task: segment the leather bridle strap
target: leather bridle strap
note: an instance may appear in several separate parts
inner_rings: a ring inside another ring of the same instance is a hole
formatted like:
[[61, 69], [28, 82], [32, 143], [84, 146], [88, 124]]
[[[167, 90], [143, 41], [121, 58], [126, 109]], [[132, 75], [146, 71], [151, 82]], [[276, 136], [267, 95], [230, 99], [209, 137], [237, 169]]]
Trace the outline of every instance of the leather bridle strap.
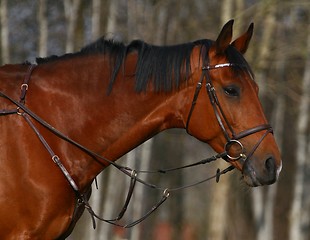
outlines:
[[260, 125], [256, 127], [243, 131], [238, 134], [233, 135], [233, 138], [236, 140], [238, 140], [253, 134], [260, 131], [266, 130], [270, 133], [273, 133], [273, 130], [270, 124], [264, 124]]
[[21, 86], [21, 92], [20, 99], [20, 103], [25, 104], [26, 93], [27, 93], [28, 88], [28, 84], [30, 80], [31, 76], [31, 75], [33, 71], [37, 65], [35, 64], [30, 64], [28, 70], [26, 74], [22, 85]]
[[[248, 158], [246, 159], [251, 158], [251, 157], [259, 146], [264, 139], [269, 133], [273, 133], [273, 131], [272, 127], [268, 124], [266, 124], [265, 128], [264, 125], [259, 126], [255, 128], [249, 130], [248, 132], [252, 131], [254, 132], [246, 135], [244, 136], [247, 136], [254, 133], [261, 131], [266, 130], [265, 132], [258, 142], [253, 146], [252, 150], [248, 153], [246, 157]], [[255, 132], [252, 130], [256, 130]]]
[[[212, 86], [211, 82], [207, 82], [206, 87], [209, 98], [212, 106], [218, 123], [227, 141], [231, 140], [229, 133], [228, 133], [222, 120], [223, 117], [223, 119], [228, 127], [232, 134], [233, 136], [234, 134], [234, 132], [226, 117], [226, 116], [219, 103], [217, 96], [215, 92], [215, 88]], [[209, 79], [209, 75], [207, 74], [206, 73], [207, 79]], [[217, 109], [218, 107], [219, 111]]]
[[[26, 92], [27, 94], [28, 88], [28, 84], [30, 80], [31, 76], [31, 75], [33, 71], [37, 65], [35, 64], [30, 64], [28, 68], [27, 72], [23, 80], [23, 82], [20, 87], [21, 92], [20, 93], [19, 103], [21, 104], [25, 104]], [[18, 108], [13, 108], [15, 109], [4, 109], [0, 110], [0, 116], [8, 115], [13, 114], [19, 113], [18, 112]], [[27, 62], [26, 64], [28, 64]]]
[[186, 131], [190, 134], [188, 130], [190, 120], [195, 106], [202, 86], [202, 83], [205, 77], [205, 75], [204, 70], [200, 78], [200, 79], [197, 84], [193, 98], [190, 110], [188, 116], [186, 124]]

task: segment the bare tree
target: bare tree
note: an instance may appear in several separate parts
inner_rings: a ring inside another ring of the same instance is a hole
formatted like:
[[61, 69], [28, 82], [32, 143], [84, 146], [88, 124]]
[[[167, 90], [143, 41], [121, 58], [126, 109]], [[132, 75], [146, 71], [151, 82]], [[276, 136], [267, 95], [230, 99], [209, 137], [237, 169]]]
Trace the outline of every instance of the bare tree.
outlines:
[[290, 240], [301, 239], [309, 239], [303, 234], [302, 227], [302, 220], [301, 218], [303, 210], [303, 196], [304, 186], [305, 170], [307, 163], [307, 158], [308, 148], [307, 144], [308, 140], [308, 136], [310, 104], [310, 27], [308, 27], [308, 35], [306, 53], [306, 61], [304, 73], [302, 81], [301, 92], [298, 115], [297, 126], [297, 137], [296, 160], [296, 170], [294, 184], [294, 190], [293, 199], [290, 212], [290, 225], [289, 238]]
[[1, 51], [2, 63], [9, 63], [10, 61], [9, 41], [9, 32], [7, 6], [7, 0], [1, 0], [0, 12], [1, 18]]
[[245, 4], [245, 0], [235, 0], [235, 9], [236, 7], [235, 13], [236, 11], [235, 17], [236, 15], [235, 19], [234, 34], [238, 36], [244, 31], [244, 24], [242, 23], [246, 22], [244, 20], [244, 13], [246, 8]]
[[115, 0], [109, 2], [109, 15], [107, 19], [106, 28], [106, 35], [116, 40], [122, 40], [126, 39], [128, 30], [130, 29], [127, 29], [127, 10], [128, 12], [127, 6], [127, 2], [124, 0]]
[[[209, 215], [209, 221], [208, 225], [209, 230], [207, 239], [223, 240], [225, 236], [225, 230], [227, 226], [226, 215], [228, 207], [228, 198], [222, 196], [228, 196], [229, 188], [229, 178], [230, 177], [226, 176], [221, 179], [221, 183], [214, 188], [210, 204], [211, 205]], [[233, 5], [234, 1], [229, 0], [224, 0], [222, 3], [221, 20], [222, 24], [224, 24], [233, 17]], [[223, 161], [217, 163], [217, 167], [221, 169], [227, 167], [226, 163]]]
[[92, 32], [92, 40], [94, 40], [100, 37], [101, 31], [101, 12], [102, 1], [100, 0], [93, 0], [92, 3], [92, 28], [91, 26]]
[[76, 37], [79, 15], [80, 10], [82, 1], [80, 0], [64, 0], [64, 5], [65, 13], [67, 21], [67, 29], [66, 48], [66, 52], [72, 52], [75, 50], [76, 46], [75, 42], [76, 42], [75, 36]]
[[[270, 41], [271, 37], [275, 30], [275, 13], [277, 5], [277, 0], [267, 1], [261, 2], [260, 12], [264, 12], [264, 21], [263, 23], [264, 27], [261, 44], [259, 46], [259, 56], [256, 60], [258, 69], [256, 71], [256, 81], [258, 82], [260, 89], [260, 96], [264, 105], [265, 96], [268, 92], [267, 91], [267, 85], [266, 78], [267, 80], [269, 66], [268, 65], [268, 61], [271, 55], [270, 54], [272, 47], [272, 41]], [[266, 189], [266, 195], [264, 189], [265, 188], [256, 188], [252, 190], [252, 196], [253, 208], [256, 226], [257, 236], [257, 240], [268, 240], [273, 238], [273, 209], [275, 201], [276, 191], [276, 185]]]
[[39, 25], [39, 36], [38, 53], [40, 57], [45, 57], [47, 54], [47, 44], [48, 34], [47, 15], [47, 1], [45, 0], [39, 0], [38, 7], [38, 13], [37, 17]]

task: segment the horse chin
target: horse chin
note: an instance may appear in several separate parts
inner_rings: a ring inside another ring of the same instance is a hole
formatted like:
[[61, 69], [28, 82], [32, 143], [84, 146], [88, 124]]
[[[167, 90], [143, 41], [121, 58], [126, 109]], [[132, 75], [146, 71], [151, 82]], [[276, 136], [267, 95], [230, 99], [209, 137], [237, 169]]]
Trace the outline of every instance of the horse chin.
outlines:
[[262, 185], [258, 180], [256, 177], [256, 175], [254, 171], [252, 172], [251, 172], [247, 175], [243, 175], [242, 177], [244, 181], [248, 186], [253, 187], [262, 186]]
[[253, 168], [250, 167], [245, 170], [244, 167], [242, 173], [244, 175], [242, 176], [244, 181], [248, 186], [253, 187], [262, 186], [263, 184], [259, 181], [255, 171]]

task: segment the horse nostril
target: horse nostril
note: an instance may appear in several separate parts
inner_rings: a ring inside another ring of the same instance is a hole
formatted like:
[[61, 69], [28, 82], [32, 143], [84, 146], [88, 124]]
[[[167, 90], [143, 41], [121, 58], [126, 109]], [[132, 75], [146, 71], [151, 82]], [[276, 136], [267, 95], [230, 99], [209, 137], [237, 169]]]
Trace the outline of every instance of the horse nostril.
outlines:
[[269, 174], [276, 174], [276, 166], [275, 159], [273, 157], [269, 157], [265, 162], [265, 166], [268, 173]]
[[269, 157], [265, 162], [265, 167], [267, 172], [266, 176], [267, 175], [265, 180], [265, 184], [271, 184], [275, 182], [277, 178], [277, 171], [276, 162], [274, 158], [273, 157]]

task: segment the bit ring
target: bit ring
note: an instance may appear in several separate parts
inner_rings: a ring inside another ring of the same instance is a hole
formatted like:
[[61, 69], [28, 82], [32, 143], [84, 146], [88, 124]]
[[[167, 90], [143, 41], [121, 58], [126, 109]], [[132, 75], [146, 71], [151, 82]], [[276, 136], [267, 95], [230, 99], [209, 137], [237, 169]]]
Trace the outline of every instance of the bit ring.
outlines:
[[[235, 161], [241, 158], [246, 158], [246, 155], [244, 153], [244, 148], [241, 142], [237, 140], [230, 140], [225, 144], [224, 149], [226, 153], [226, 155], [231, 161]], [[240, 154], [237, 154], [234, 156], [230, 154], [229, 155], [230, 148], [234, 145], [238, 145], [240, 149]]]

